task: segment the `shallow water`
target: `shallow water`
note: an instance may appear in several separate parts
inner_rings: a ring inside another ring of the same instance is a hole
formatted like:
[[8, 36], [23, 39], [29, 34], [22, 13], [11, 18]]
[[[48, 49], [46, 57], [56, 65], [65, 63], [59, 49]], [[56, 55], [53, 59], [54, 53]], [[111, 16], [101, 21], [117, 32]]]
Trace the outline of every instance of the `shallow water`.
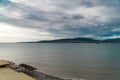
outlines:
[[38, 70], [55, 76], [65, 78], [69, 78], [81, 80], [120, 80], [120, 44], [95, 44], [89, 43], [91, 44], [79, 43], [80, 44], [76, 43], [19, 43], [15, 44], [0, 44], [0, 59], [5, 59], [16, 62], [18, 64], [22, 63], [26, 63], [38, 68]]

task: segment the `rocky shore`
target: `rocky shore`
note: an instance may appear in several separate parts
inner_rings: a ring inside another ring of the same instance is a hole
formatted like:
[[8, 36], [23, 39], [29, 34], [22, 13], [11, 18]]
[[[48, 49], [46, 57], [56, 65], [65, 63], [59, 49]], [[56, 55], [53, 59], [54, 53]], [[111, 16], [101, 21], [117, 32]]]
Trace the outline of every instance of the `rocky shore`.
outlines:
[[73, 80], [71, 79], [64, 79], [52, 76], [38, 71], [34, 71], [33, 77], [37, 80]]

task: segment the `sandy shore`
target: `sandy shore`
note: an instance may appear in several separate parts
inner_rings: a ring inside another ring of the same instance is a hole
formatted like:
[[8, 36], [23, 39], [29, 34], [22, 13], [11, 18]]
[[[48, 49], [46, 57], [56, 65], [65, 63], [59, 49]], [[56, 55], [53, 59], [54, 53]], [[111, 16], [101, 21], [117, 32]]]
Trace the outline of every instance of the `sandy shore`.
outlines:
[[[37, 80], [73, 80], [71, 79], [64, 79], [53, 76], [46, 74], [42, 72], [36, 70], [36, 67], [35, 70], [31, 71], [27, 70], [27, 68], [23, 70], [24, 67], [23, 67], [19, 65], [17, 65], [13, 62], [9, 61], [10, 62], [9, 66], [6, 66], [13, 70], [17, 72], [20, 72], [25, 73], [25, 74], [34, 78]], [[33, 68], [34, 68], [34, 67], [24, 64], [25, 65], [28, 67]], [[5, 59], [5, 61], [6, 61], [6, 60]]]

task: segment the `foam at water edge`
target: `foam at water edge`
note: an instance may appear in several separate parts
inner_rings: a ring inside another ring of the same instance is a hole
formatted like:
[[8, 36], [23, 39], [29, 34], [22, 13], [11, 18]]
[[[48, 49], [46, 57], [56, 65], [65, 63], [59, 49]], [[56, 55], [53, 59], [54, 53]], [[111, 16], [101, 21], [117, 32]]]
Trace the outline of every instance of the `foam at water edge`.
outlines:
[[77, 79], [74, 78], [70, 79], [64, 79], [67, 80], [88, 80], [86, 79]]

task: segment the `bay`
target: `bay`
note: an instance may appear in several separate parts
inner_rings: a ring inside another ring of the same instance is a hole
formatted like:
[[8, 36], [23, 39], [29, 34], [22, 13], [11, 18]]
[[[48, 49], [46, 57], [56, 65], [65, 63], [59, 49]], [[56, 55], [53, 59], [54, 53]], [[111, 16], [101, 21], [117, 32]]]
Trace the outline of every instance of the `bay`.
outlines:
[[120, 80], [120, 44], [118, 43], [97, 44], [91, 43], [11, 43], [9, 44], [5, 43], [1, 43], [0, 46], [0, 59], [4, 59], [12, 61], [18, 64], [23, 63], [25, 63], [31, 65], [35, 67], [40, 71], [51, 75], [63, 78], [70, 78], [74, 80], [78, 80], [82, 79], [87, 80]]

